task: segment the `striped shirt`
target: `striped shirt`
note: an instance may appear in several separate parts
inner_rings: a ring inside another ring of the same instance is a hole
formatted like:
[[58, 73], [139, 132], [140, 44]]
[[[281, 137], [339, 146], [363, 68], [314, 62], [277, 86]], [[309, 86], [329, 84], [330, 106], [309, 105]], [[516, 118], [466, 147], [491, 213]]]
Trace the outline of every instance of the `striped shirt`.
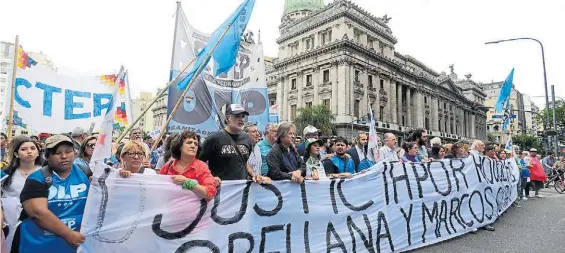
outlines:
[[261, 151], [259, 146], [257, 145], [255, 145], [251, 154], [250, 152], [249, 158], [247, 164], [251, 166], [253, 170], [255, 175], [262, 175], [261, 171], [262, 163]]

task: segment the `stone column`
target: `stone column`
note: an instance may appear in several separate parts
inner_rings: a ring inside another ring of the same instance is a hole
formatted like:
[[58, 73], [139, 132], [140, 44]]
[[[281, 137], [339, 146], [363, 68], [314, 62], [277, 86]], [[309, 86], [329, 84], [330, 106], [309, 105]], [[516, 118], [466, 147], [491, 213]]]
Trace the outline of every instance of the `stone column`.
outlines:
[[447, 126], [446, 127], [446, 133], [450, 134], [452, 133], [451, 130], [451, 118], [450, 114], [451, 110], [448, 108], [450, 108], [450, 104], [448, 102], [447, 106], [445, 115], [446, 115]]
[[439, 131], [438, 116], [438, 101], [437, 97], [433, 96], [431, 100], [431, 126], [433, 131]]
[[304, 83], [303, 79], [305, 78], [304, 72], [303, 74], [302, 70], [298, 70], [300, 71], [297, 74], [297, 117], [298, 115], [298, 109], [304, 107], [303, 96], [302, 92], [303, 92]]
[[383, 121], [383, 119], [379, 118], [380, 114], [380, 78], [377, 77], [379, 76], [374, 76], [373, 79], [374, 83], [374, 87], [376, 88], [375, 96], [376, 96], [375, 102], [373, 105], [373, 112], [375, 120], [376, 121]]
[[404, 122], [403, 124], [402, 119], [403, 115], [406, 120], [405, 114], [404, 116], [403, 112], [403, 105], [402, 100], [403, 102], [402, 96], [403, 98], [403, 93], [402, 84], [397, 82], [397, 121], [399, 125], [403, 125], [407, 124]]
[[347, 103], [348, 107], [347, 111], [350, 116], [354, 118], [354, 104], [355, 100], [354, 91], [355, 69], [355, 68], [348, 64], [345, 66], [347, 66], [346, 73], [348, 73], [347, 83], [347, 87], [346, 92], [348, 92], [348, 94], [349, 102]]
[[283, 95], [283, 100], [282, 105], [278, 106], [281, 107], [282, 111], [281, 120], [283, 121], [287, 121], [289, 120], [290, 110], [289, 112], [290, 108], [288, 101], [289, 101], [289, 95], [288, 93], [290, 89], [290, 80], [289, 76], [285, 76], [282, 78], [284, 78], [282, 82], [283, 83], [283, 87], [282, 89], [284, 94]]
[[407, 113], [407, 118], [406, 125], [407, 127], [411, 127], [413, 126], [412, 119], [413, 109], [412, 105], [413, 101], [411, 99], [411, 88], [408, 86], [406, 86], [406, 95]]
[[331, 90], [332, 95], [331, 96], [331, 107], [333, 115], [338, 113], [338, 63], [333, 63], [336, 65], [332, 65], [330, 69], [330, 79], [332, 79]]
[[391, 123], [397, 124], [398, 123], [397, 118], [397, 112], [398, 104], [396, 94], [396, 86], [397, 84], [395, 80], [391, 80], [390, 83], [390, 92], [389, 99], [390, 103], [389, 103], [391, 115]]
[[278, 106], [278, 114], [279, 118], [282, 118], [282, 111], [284, 111], [284, 108], [282, 103], [286, 100], [284, 96], [284, 78], [282, 77], [281, 76], [277, 83], [276, 103]]
[[338, 68], [338, 77], [337, 75], [338, 83], [337, 89], [338, 95], [336, 101], [335, 100], [336, 105], [338, 105], [337, 109], [338, 113], [338, 117], [342, 117], [347, 114], [348, 108], [348, 102], [349, 102], [347, 90], [350, 85], [348, 82], [347, 75], [348, 71], [347, 70], [348, 67], [344, 64], [340, 64]]
[[471, 115], [471, 137], [473, 138], [477, 138], [476, 135], [476, 130], [475, 132], [476, 128], [475, 117], [476, 117], [475, 115]]
[[312, 89], [313, 95], [313, 105], [317, 105], [322, 103], [320, 101], [319, 98], [319, 87], [320, 83], [318, 81], [320, 78], [321, 80], [320, 76], [321, 74], [318, 66], [316, 66], [313, 68], [312, 75], [312, 79], [313, 91]]
[[368, 73], [367, 72], [361, 73], [362, 78], [359, 79], [362, 80], [363, 88], [364, 92], [362, 97], [360, 109], [360, 116], [366, 116], [369, 111], [370, 104], [369, 99], [369, 92], [372, 92], [369, 90]]
[[386, 94], [386, 96], [388, 100], [384, 107], [384, 114], [383, 112], [384, 120], [382, 121], [389, 123], [392, 121], [391, 114], [391, 102], [392, 102], [391, 98], [390, 85], [389, 81], [386, 77], [382, 79], [384, 84], [383, 87]]

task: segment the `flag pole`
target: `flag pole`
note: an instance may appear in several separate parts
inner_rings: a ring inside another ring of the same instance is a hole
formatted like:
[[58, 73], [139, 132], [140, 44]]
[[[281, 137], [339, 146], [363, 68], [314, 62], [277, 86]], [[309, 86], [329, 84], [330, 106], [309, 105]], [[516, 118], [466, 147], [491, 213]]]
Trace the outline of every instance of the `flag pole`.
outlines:
[[13, 67], [12, 78], [11, 91], [10, 104], [9, 115], [9, 119], [7, 131], [8, 141], [12, 139], [12, 134], [14, 115], [15, 92], [15, 88], [18, 60], [19, 38], [18, 34], [17, 36], [16, 34], [15, 43], [14, 56]]
[[151, 108], [152, 105], [155, 104], [158, 99], [163, 96], [166, 91], [167, 91], [169, 87], [176, 83], [181, 76], [196, 59], [196, 57], [184, 67], [175, 78], [168, 83], [167, 84], [164, 89], [163, 89], [159, 92], [157, 94], [153, 99], [154, 100], [150, 101], [146, 108], [136, 118], [121, 134], [117, 139], [116, 142], [119, 143], [125, 136], [143, 117]]
[[[160, 129], [160, 133], [154, 143], [159, 143], [162, 137], [165, 132], [168, 125], [172, 119], [176, 111], [180, 105], [184, 100], [184, 98], [198, 76], [199, 75], [193, 75], [192, 79], [179, 98], [176, 103], [166, 121]], [[207, 64], [205, 64], [217, 47], [229, 30], [233, 24], [229, 24], [224, 31], [221, 36], [207, 55], [205, 59], [199, 67], [195, 73], [200, 73], [201, 71]], [[153, 145], [148, 155], [150, 155], [155, 150], [157, 145]]]

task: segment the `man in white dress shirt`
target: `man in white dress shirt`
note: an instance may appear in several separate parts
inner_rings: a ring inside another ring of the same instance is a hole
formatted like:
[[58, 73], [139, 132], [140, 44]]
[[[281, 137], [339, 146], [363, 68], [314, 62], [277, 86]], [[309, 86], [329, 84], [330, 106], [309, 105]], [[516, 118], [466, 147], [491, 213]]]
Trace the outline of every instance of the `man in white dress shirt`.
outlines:
[[394, 134], [390, 133], [385, 133], [384, 136], [384, 143], [385, 145], [381, 148], [379, 150], [379, 161], [383, 160], [388, 159], [388, 161], [399, 161], [399, 159], [395, 149], [397, 141], [396, 137]]

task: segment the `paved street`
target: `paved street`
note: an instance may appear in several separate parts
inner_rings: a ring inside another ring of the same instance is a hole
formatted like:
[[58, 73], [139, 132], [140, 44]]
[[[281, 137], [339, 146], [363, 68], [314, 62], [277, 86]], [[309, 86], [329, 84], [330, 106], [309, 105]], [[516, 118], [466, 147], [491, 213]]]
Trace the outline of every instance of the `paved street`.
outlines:
[[415, 253], [436, 253], [440, 252], [459, 253], [488, 253], [492, 252], [501, 253], [509, 252], [510, 253], [552, 253], [565, 252], [565, 196], [555, 192], [553, 188], [543, 190], [542, 196], [547, 197], [542, 199], [530, 199], [522, 203], [522, 208], [518, 208], [512, 207], [501, 217], [493, 224], [497, 232], [489, 232], [481, 229], [477, 234], [467, 234], [444, 242], [420, 249], [411, 251]]

